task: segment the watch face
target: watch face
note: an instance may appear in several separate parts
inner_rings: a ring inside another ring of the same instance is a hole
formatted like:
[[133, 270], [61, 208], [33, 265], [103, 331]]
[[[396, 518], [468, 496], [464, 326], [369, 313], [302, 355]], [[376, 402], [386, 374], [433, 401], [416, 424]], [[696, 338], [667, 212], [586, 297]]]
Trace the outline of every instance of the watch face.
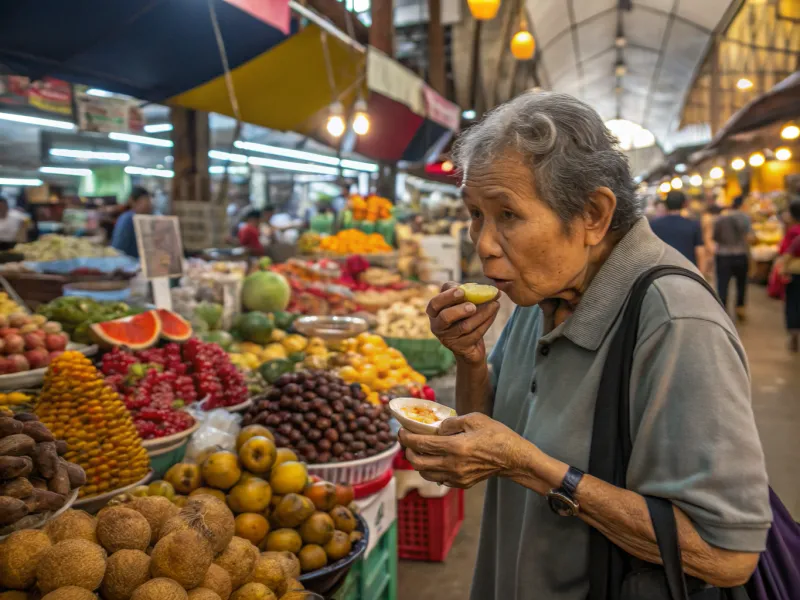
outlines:
[[560, 490], [551, 490], [547, 495], [548, 501], [551, 509], [557, 514], [561, 516], [575, 516], [578, 511], [578, 507], [576, 503]]

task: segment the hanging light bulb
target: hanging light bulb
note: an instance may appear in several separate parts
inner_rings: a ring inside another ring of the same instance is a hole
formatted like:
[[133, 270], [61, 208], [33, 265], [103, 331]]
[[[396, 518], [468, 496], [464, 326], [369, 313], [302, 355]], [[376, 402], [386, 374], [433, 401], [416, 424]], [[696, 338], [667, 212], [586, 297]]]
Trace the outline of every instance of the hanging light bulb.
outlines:
[[750, 79], [746, 78], [741, 78], [736, 82], [736, 87], [740, 90], [748, 90], [753, 88], [754, 84]]
[[346, 128], [343, 116], [344, 112], [342, 104], [337, 101], [331, 105], [326, 127], [329, 134], [335, 138], [338, 138], [342, 136]]
[[724, 176], [724, 171], [721, 167], [717, 166], [715, 166], [710, 170], [709, 174], [710, 178], [715, 179], [722, 179]]
[[760, 152], [755, 152], [749, 156], [749, 164], [754, 167], [758, 167], [764, 164], [765, 160], [764, 154]]
[[787, 147], [781, 147], [775, 151], [775, 156], [778, 160], [782, 161], [786, 161], [791, 159], [792, 155], [791, 150]]
[[491, 20], [496, 16], [500, 5], [500, 0], [468, 0], [468, 4], [471, 14], [477, 20]]
[[354, 106], [355, 115], [353, 121], [353, 129], [356, 134], [362, 136], [368, 133], [370, 126], [370, 122], [367, 110], [367, 104], [363, 98], [359, 98], [356, 102]]
[[731, 166], [734, 170], [738, 171], [743, 169], [744, 168], [746, 163], [745, 162], [742, 158], [737, 157], [731, 162]]
[[665, 181], [666, 182], [661, 183], [658, 189], [659, 189], [660, 192], [665, 194], [670, 192], [671, 188], [671, 187], [670, 183]]
[[510, 45], [511, 52], [515, 59], [520, 60], [529, 60], [533, 57], [535, 50], [535, 41], [529, 30], [527, 21], [523, 6], [520, 15], [520, 29], [512, 38]]
[[800, 135], [800, 127], [799, 127], [793, 123], [788, 123], [782, 128], [781, 133], [781, 138], [788, 140], [792, 140], [797, 139]]
[[671, 188], [677, 190], [682, 188], [683, 187], [683, 183], [680, 177], [675, 177], [671, 180], [670, 184]]
[[693, 174], [690, 178], [689, 182], [693, 186], [697, 187], [701, 186], [703, 182], [703, 177], [699, 174]]

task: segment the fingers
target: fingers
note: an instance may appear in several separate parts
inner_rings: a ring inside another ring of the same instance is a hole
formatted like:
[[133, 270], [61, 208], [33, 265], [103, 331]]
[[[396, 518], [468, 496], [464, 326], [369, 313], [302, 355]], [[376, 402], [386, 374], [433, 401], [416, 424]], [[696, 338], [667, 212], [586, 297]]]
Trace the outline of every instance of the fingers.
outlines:
[[399, 438], [402, 446], [415, 452], [415, 453], [433, 456], [446, 456], [460, 453], [460, 446], [452, 436], [448, 436], [442, 437], [434, 435], [422, 435], [414, 434], [403, 428], [399, 433]]
[[448, 281], [443, 284], [441, 288], [441, 292], [444, 292], [451, 289], [455, 288], [460, 287], [460, 284], [456, 282], [452, 281]]
[[438, 433], [441, 436], [446, 436], [453, 435], [465, 432], [465, 422], [464, 417], [451, 417], [443, 421], [439, 428]]
[[468, 335], [488, 322], [487, 330], [498, 313], [500, 303], [495, 301], [475, 307], [472, 303], [467, 302], [442, 310], [438, 317], [432, 320], [432, 331], [440, 333], [451, 333], [459, 337]]
[[430, 301], [426, 310], [427, 314], [431, 319], [435, 319], [444, 308], [463, 302], [465, 295], [463, 290], [456, 286], [448, 289], [433, 297]]

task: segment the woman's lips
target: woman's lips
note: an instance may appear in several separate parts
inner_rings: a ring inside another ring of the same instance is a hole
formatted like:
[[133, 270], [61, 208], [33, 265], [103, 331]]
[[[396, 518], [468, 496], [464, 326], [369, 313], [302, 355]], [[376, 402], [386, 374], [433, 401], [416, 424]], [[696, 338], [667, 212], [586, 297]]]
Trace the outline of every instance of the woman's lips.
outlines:
[[512, 280], [506, 280], [500, 279], [490, 278], [495, 286], [502, 291], [507, 293], [508, 289], [512, 286]]

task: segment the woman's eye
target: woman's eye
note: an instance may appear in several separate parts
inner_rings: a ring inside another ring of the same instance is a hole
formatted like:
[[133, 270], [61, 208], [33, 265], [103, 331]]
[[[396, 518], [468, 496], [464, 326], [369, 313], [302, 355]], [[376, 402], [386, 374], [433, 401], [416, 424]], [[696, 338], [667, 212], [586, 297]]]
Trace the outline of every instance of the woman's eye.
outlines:
[[506, 210], [502, 211], [502, 216], [504, 220], [510, 220], [515, 218], [516, 216], [513, 212]]
[[471, 218], [474, 220], [478, 219], [482, 216], [481, 215], [480, 211], [476, 209], [471, 209], [470, 212]]

